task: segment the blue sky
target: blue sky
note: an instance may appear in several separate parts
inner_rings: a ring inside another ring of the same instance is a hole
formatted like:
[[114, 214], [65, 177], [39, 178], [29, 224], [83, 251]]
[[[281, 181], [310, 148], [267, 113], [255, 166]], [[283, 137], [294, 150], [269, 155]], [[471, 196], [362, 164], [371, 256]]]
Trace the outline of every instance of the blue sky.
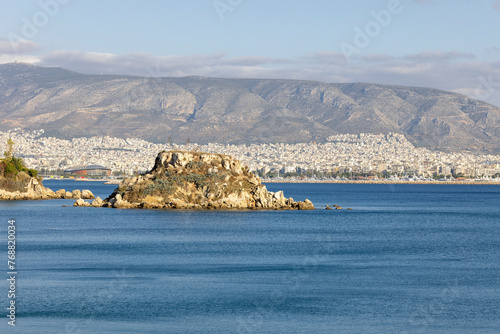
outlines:
[[59, 66], [85, 73], [129, 74], [144, 76], [181, 76], [194, 75], [224, 77], [287, 78], [333, 82], [351, 82], [358, 81], [432, 87], [463, 93], [500, 106], [500, 0], [372, 0], [368, 1], [322, 0], [151, 0], [147, 1], [125, 0], [37, 0], [9, 1], [1, 1], [0, 26], [0, 63], [23, 61], [42, 66]]

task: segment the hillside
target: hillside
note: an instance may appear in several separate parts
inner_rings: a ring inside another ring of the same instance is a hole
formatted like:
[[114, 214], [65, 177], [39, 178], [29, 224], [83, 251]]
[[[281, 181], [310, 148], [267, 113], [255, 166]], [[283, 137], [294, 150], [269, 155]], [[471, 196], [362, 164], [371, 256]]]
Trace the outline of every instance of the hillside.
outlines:
[[188, 139], [200, 143], [214, 142], [227, 143], [285, 142], [289, 143], [321, 141], [334, 133], [402, 133], [417, 146], [454, 151], [463, 149], [500, 153], [500, 108], [462, 95], [434, 89], [370, 84], [366, 83], [334, 84], [291, 80], [223, 79], [195, 77], [175, 78], [148, 78], [125, 76], [85, 75], [58, 68], [45, 68], [22, 64], [0, 64], [0, 131], [18, 127], [32, 130], [44, 128], [46, 135], [62, 138], [101, 135], [124, 137], [137, 137], [156, 142], [167, 142], [170, 136], [174, 142], [181, 143]]

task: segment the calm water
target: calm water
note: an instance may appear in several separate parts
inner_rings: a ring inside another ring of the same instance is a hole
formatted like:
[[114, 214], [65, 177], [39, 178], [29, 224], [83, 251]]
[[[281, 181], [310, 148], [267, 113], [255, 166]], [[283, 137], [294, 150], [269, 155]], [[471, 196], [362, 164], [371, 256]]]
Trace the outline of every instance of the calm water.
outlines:
[[[338, 204], [355, 210], [331, 211], [327, 210], [280, 212], [193, 212], [61, 207], [75, 202], [70, 200], [5, 203], [0, 201], [2, 246], [0, 253], [3, 274], [6, 278], [6, 242], [8, 217], [17, 219], [18, 274], [17, 285], [18, 320], [15, 329], [7, 325], [6, 310], [0, 319], [0, 332], [13, 333], [500, 333], [500, 186], [396, 185], [361, 185], [281, 184], [267, 186], [271, 190], [284, 189], [285, 195], [302, 200], [307, 197], [317, 205]], [[69, 181], [45, 181], [53, 189], [88, 188], [104, 199], [116, 186]], [[1, 308], [7, 307], [7, 282], [3, 278], [0, 284]]]

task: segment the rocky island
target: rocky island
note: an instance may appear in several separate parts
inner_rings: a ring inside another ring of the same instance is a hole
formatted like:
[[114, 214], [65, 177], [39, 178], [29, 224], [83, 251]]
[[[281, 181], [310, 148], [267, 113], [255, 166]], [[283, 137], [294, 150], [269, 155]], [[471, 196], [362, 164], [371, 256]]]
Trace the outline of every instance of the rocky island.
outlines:
[[[123, 180], [118, 187], [104, 202], [101, 206], [116, 208], [190, 209], [243, 209], [310, 210], [314, 209], [313, 203], [308, 200], [297, 202], [290, 198], [286, 198], [282, 191], [274, 193], [267, 190], [265, 185], [261, 184], [261, 180], [238, 161], [229, 156], [218, 154], [199, 152], [175, 151], [163, 152], [158, 153], [154, 166], [150, 172]], [[77, 205], [91, 206], [88, 202], [80, 201]]]
[[14, 143], [10, 138], [7, 142], [7, 151], [4, 152], [4, 158], [0, 160], [0, 200], [12, 201], [15, 200], [33, 200], [56, 199], [93, 199], [94, 195], [88, 190], [75, 190], [71, 192], [61, 189], [56, 192], [43, 186], [41, 177], [38, 177], [38, 172], [33, 169], [27, 168], [22, 158], [16, 157], [13, 153], [13, 147]]

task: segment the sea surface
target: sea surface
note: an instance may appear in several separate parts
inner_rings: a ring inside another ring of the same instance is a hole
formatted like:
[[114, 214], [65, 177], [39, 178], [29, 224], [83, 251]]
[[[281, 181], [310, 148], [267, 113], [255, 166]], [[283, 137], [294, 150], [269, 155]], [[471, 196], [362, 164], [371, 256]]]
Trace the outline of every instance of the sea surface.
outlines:
[[[318, 208], [313, 211], [191, 211], [129, 210], [72, 207], [74, 200], [0, 202], [0, 268], [3, 278], [0, 283], [0, 333], [500, 333], [500, 186], [464, 185], [371, 185], [349, 184], [268, 184], [270, 190], [284, 190], [286, 196], [298, 200], [311, 199]], [[16, 219], [17, 272], [16, 291], [16, 328], [7, 325], [7, 225], [10, 218]], [[48, 180], [43, 183], [53, 189], [88, 189], [104, 199], [116, 186], [93, 182]], [[341, 205], [344, 210], [324, 210], [327, 204]]]

